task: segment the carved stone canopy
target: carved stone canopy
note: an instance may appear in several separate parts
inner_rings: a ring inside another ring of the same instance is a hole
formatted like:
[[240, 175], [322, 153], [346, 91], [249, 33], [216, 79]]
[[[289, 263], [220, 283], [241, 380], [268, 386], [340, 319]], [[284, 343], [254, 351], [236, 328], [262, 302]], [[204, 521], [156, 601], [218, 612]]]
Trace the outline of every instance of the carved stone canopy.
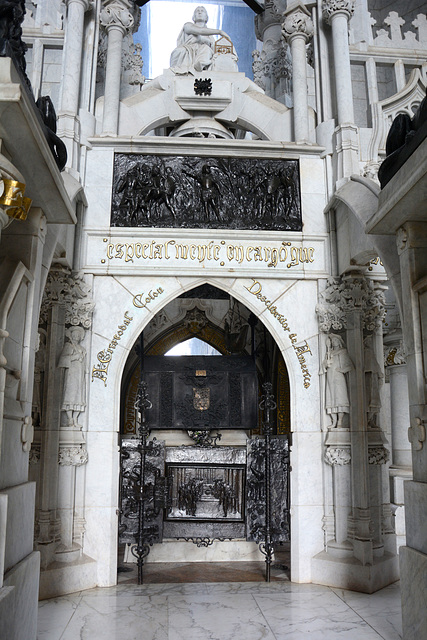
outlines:
[[369, 331], [373, 331], [380, 326], [385, 314], [385, 308], [384, 285], [360, 275], [344, 275], [337, 278], [333, 277], [327, 279], [327, 287], [319, 296], [320, 301], [316, 308], [316, 312], [319, 318], [320, 330], [324, 332], [344, 330], [347, 326], [347, 315], [355, 309], [362, 310], [362, 327]]
[[65, 311], [65, 323], [72, 326], [81, 326], [85, 329], [91, 328], [94, 305], [91, 288], [87, 285], [81, 272], [73, 273], [70, 270], [59, 265], [55, 265], [49, 273], [43, 297], [40, 315], [40, 320], [46, 322], [49, 309], [53, 304], [58, 304], [64, 307]]

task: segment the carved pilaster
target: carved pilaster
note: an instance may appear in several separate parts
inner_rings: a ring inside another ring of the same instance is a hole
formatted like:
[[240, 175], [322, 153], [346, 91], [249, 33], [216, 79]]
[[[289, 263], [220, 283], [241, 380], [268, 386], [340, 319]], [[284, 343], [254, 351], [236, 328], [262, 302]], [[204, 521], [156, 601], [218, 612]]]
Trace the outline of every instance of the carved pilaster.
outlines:
[[354, 13], [354, 0], [324, 0], [322, 6], [323, 18], [329, 25], [333, 16], [339, 13], [346, 15], [348, 20], [351, 18]]

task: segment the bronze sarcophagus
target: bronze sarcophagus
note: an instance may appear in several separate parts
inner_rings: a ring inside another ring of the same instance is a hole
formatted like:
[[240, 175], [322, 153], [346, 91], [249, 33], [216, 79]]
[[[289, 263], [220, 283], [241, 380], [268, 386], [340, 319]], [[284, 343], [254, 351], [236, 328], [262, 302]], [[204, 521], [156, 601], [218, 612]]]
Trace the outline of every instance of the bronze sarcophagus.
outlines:
[[226, 429], [253, 429], [257, 427], [258, 384], [255, 363], [251, 357], [239, 356], [150, 356], [144, 358], [144, 378], [147, 382], [149, 396], [153, 406], [148, 415], [150, 429], [174, 429], [197, 430]]

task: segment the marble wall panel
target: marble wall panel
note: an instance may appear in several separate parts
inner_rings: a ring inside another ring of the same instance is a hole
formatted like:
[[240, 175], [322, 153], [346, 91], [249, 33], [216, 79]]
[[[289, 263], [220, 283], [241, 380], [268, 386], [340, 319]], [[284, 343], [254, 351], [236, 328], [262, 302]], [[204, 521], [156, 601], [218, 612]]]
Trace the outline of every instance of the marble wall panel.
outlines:
[[[88, 207], [85, 215], [84, 222], [86, 229], [93, 228], [103, 228], [107, 229], [109, 225], [109, 221], [111, 204], [111, 188], [109, 185], [101, 186], [96, 185], [87, 190], [87, 195]], [[84, 237], [83, 241], [84, 247], [87, 239], [88, 238]]]
[[[24, 452], [22, 448], [21, 434], [23, 423], [19, 417], [16, 419], [5, 418], [3, 422], [2, 445], [0, 461], [0, 488], [13, 486], [26, 481], [28, 476], [28, 453]], [[10, 403], [5, 401], [6, 409], [10, 409]], [[15, 405], [12, 410], [16, 410]]]
[[37, 631], [38, 595], [40, 563], [38, 552], [32, 552], [5, 575], [4, 586], [10, 590], [6, 599], [0, 599], [0, 637], [15, 640], [36, 640]]
[[291, 507], [291, 580], [294, 582], [303, 583], [312, 582], [312, 576], [311, 563], [313, 557], [318, 553], [323, 550], [323, 539], [322, 520], [324, 513], [323, 506], [300, 506], [296, 505]]
[[307, 506], [311, 505], [315, 507], [323, 504], [323, 470], [322, 455], [323, 453], [322, 436], [319, 429], [316, 433], [308, 433], [294, 432], [293, 436], [291, 452], [291, 505], [296, 505]]
[[324, 193], [311, 193], [303, 192], [302, 197], [302, 204], [304, 232], [308, 234], [325, 234], [327, 231], [327, 218], [324, 212], [325, 207], [327, 203]]
[[86, 527], [84, 553], [97, 561], [97, 585], [101, 587], [115, 585], [117, 580], [117, 556], [118, 534], [118, 517], [116, 512], [117, 507], [88, 507], [85, 511]]
[[315, 194], [324, 194], [326, 186], [325, 181], [325, 169], [324, 160], [318, 158], [300, 157], [300, 169], [301, 191], [302, 193]]
[[[112, 507], [117, 508], [118, 502], [119, 464], [118, 439], [118, 433], [114, 431], [91, 431], [87, 433], [87, 439], [88, 461], [86, 467], [86, 488], [85, 503], [86, 507]], [[118, 424], [116, 430], [118, 432]]]
[[35, 483], [30, 482], [3, 490], [3, 493], [8, 496], [7, 507], [7, 517], [5, 551], [5, 562], [4, 560], [5, 571], [9, 570], [32, 551], [33, 547], [34, 512], [35, 490]]
[[407, 512], [411, 514], [411, 524], [407, 529], [407, 545], [427, 555], [427, 537], [426, 533], [427, 519], [427, 483], [421, 482], [407, 481], [404, 486], [405, 500], [405, 505]]
[[406, 546], [402, 546], [399, 550], [401, 580], [402, 600], [402, 614], [404, 634], [404, 640], [418, 640], [427, 637], [427, 591], [426, 587], [427, 581], [427, 556]]

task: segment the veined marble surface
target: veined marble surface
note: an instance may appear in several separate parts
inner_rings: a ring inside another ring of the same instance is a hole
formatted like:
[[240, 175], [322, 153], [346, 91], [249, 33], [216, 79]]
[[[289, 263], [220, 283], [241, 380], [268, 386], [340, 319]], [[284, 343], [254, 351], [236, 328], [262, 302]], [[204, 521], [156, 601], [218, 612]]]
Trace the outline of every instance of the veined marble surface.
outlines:
[[304, 640], [308, 637], [315, 640], [398, 640], [402, 638], [400, 592], [399, 582], [391, 585], [374, 594], [369, 595], [310, 584], [278, 583], [245, 583], [174, 584], [151, 584], [147, 585], [123, 584], [108, 588], [99, 588], [40, 602], [37, 640], [98, 640], [235, 640], [240, 637], [249, 640]]

